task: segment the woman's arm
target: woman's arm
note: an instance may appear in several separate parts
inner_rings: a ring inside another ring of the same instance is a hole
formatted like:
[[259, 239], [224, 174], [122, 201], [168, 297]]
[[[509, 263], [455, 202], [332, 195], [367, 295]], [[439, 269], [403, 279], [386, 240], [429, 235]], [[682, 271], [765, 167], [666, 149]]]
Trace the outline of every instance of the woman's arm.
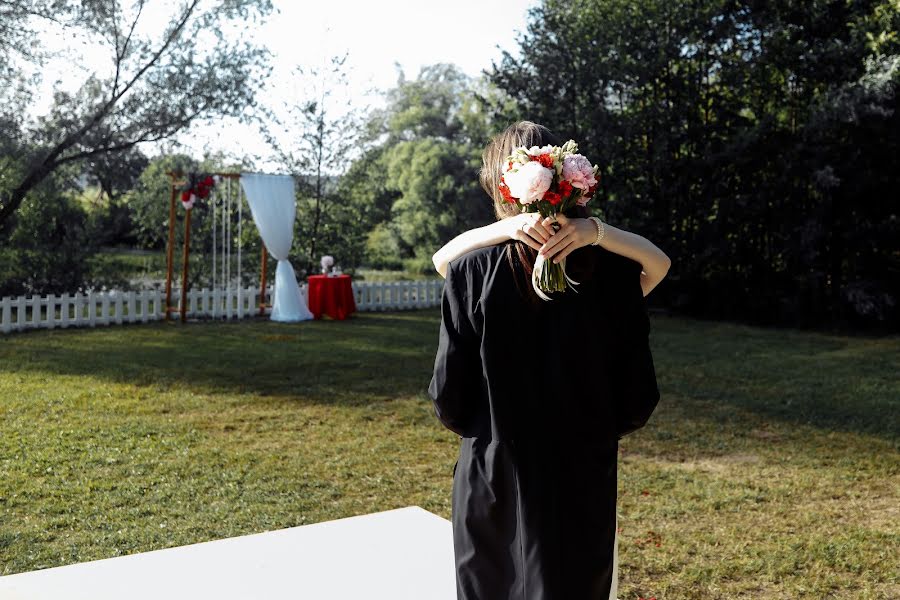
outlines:
[[549, 239], [553, 232], [549, 225], [542, 225], [540, 213], [524, 213], [496, 221], [488, 225], [463, 232], [442, 247], [433, 255], [432, 259], [436, 269], [446, 279], [447, 266], [450, 261], [476, 249], [500, 243], [512, 239], [521, 240], [536, 250], [540, 250], [541, 246]]
[[[571, 219], [561, 214], [555, 217], [561, 228], [553, 234], [552, 218], [541, 219], [540, 213], [524, 213], [496, 221], [488, 225], [463, 232], [439, 249], [432, 257], [436, 270], [445, 278], [448, 262], [472, 250], [514, 239], [522, 241], [536, 250], [544, 252], [548, 259], [562, 259], [575, 249], [591, 244], [596, 238], [597, 232], [595, 224], [589, 219], [575, 218]], [[646, 238], [604, 223], [605, 233], [600, 245], [610, 251], [639, 262], [642, 266], [641, 285], [646, 297], [665, 277], [671, 265], [669, 257]]]
[[[610, 251], [638, 262], [642, 265], [641, 284], [644, 296], [648, 295], [665, 277], [671, 265], [671, 260], [665, 253], [644, 237], [612, 226], [604, 222], [605, 233], [599, 245]], [[561, 227], [551, 239], [542, 246], [540, 251], [557, 263], [575, 249], [594, 243], [597, 235], [597, 228], [593, 221], [579, 218], [571, 219], [561, 214], [555, 217]], [[547, 227], [552, 220], [548, 217], [544, 222]]]

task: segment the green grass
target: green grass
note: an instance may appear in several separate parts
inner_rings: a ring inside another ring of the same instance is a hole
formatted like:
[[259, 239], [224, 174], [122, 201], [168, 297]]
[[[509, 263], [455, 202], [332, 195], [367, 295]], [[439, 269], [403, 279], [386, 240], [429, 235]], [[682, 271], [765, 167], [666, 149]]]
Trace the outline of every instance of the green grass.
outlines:
[[[106, 248], [97, 253], [97, 260], [101, 261], [106, 268], [115, 268], [123, 277], [138, 278], [165, 279], [166, 273], [166, 250], [158, 250], [154, 251], [133, 249]], [[180, 252], [176, 257], [180, 267]]]
[[[90, 330], [29, 332], [0, 338], [0, 575], [416, 505], [449, 518], [451, 475], [457, 449], [457, 437], [438, 426], [425, 393], [436, 347], [438, 311], [361, 314], [346, 322], [158, 324]], [[652, 339], [662, 401], [649, 426], [621, 442], [619, 477], [621, 599], [832, 598], [900, 598], [895, 549], [900, 545], [898, 422], [900, 339], [856, 337], [769, 329], [654, 316]]]

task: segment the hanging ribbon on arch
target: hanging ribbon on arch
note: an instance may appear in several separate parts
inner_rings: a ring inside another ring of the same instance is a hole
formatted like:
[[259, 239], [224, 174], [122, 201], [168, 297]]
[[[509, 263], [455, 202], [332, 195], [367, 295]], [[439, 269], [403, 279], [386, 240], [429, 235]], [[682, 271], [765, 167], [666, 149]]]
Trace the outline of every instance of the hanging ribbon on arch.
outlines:
[[276, 271], [274, 295], [271, 317], [273, 321], [302, 321], [314, 318], [302, 296], [293, 268], [288, 260], [293, 237], [294, 224], [296, 213], [295, 186], [293, 177], [285, 175], [242, 174], [240, 180], [255, 223], [262, 239], [269, 253], [278, 260]]

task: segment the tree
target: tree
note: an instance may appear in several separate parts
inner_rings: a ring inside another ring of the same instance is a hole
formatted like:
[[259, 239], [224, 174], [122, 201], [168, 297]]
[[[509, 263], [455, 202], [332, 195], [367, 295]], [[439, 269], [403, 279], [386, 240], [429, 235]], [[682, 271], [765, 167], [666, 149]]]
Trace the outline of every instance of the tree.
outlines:
[[100, 155], [86, 164], [88, 184], [96, 185], [97, 194], [90, 202], [89, 228], [93, 239], [100, 246], [135, 246], [138, 242], [130, 208], [125, 201], [127, 193], [133, 189], [139, 177], [149, 163], [149, 159], [136, 147], [123, 152]]
[[385, 145], [374, 145], [370, 144], [359, 158], [353, 161], [348, 170], [340, 179], [337, 196], [340, 200], [338, 214], [345, 216], [341, 223], [335, 230], [341, 235], [340, 247], [347, 256], [347, 263], [356, 266], [363, 264], [380, 268], [398, 268], [402, 266], [400, 249], [396, 239], [396, 234], [388, 225], [394, 200], [399, 196], [397, 192], [388, 188], [387, 170], [384, 166], [386, 149]]
[[433, 272], [431, 257], [438, 247], [465, 229], [489, 222], [493, 217], [491, 202], [478, 186], [480, 155], [491, 129], [489, 117], [478, 99], [479, 95], [490, 96], [493, 92], [485, 82], [470, 79], [453, 65], [438, 64], [423, 68], [416, 79], [408, 80], [401, 74], [396, 87], [388, 92], [386, 106], [370, 114], [365, 152], [353, 165], [342, 181], [342, 197], [356, 214], [365, 215], [357, 226], [365, 226], [365, 257], [371, 265], [395, 266], [403, 260], [410, 270]]
[[[240, 22], [242, 26], [259, 21], [271, 11], [270, 0], [221, 0], [217, 2], [186, 0], [178, 5], [172, 17], [157, 38], [139, 35], [147, 1], [136, 0], [126, 7], [116, 2], [63, 0], [10, 0], [0, 4], [3, 19], [0, 28], [0, 58], [12, 52], [28, 34], [28, 28], [20, 29], [18, 25], [53, 22], [68, 31], [79, 32], [109, 49], [112, 62], [110, 73], [90, 75], [76, 93], [57, 92], [50, 112], [17, 129], [20, 158], [14, 168], [0, 163], [0, 171], [7, 174], [0, 192], [0, 224], [10, 217], [19, 207], [27, 194], [63, 165], [129, 150], [141, 143], [169, 138], [199, 119], [241, 115], [251, 106], [267, 72], [267, 53], [262, 49], [225, 33], [232, 23]], [[0, 77], [13, 78], [15, 70], [7, 65]], [[22, 59], [44, 60], [41, 56], [25, 54]]]
[[29, 196], [15, 216], [15, 225], [8, 234], [0, 234], [0, 296], [29, 294], [70, 293], [92, 286], [90, 259], [95, 250], [95, 244], [88, 232], [86, 211], [72, 198], [72, 187], [64, 173], [54, 174], [54, 189], [43, 189]]
[[782, 2], [703, 0], [697, 2], [545, 0], [532, 10], [527, 31], [520, 37], [521, 57], [506, 56], [493, 68], [489, 79], [517, 102], [520, 116], [541, 122], [562, 135], [577, 138], [583, 151], [603, 166], [597, 206], [609, 220], [650, 237], [672, 256], [674, 267], [652, 299], [693, 314], [778, 324], [868, 323], [900, 324], [900, 290], [891, 275], [900, 269], [899, 232], [889, 198], [898, 185], [898, 57], [900, 53], [900, 14], [893, 0]]
[[297, 238], [309, 248], [301, 259], [305, 264], [307, 273], [314, 272], [317, 262], [317, 250], [323, 247], [332, 248], [344, 247], [336, 237], [338, 222], [347, 220], [348, 216], [342, 208], [337, 191], [339, 179], [349, 166], [361, 133], [363, 107], [347, 108], [349, 89], [345, 55], [330, 57], [322, 67], [296, 67], [293, 72], [297, 80], [304, 82], [303, 89], [310, 91], [308, 96], [289, 100], [281, 107], [271, 107], [269, 114], [276, 127], [267, 126], [263, 133], [275, 151], [277, 162], [298, 181], [298, 201]]
[[139, 176], [133, 187], [127, 194], [123, 200], [130, 212], [136, 237], [140, 246], [150, 249], [164, 249], [168, 238], [169, 202], [171, 190], [171, 179], [167, 173], [187, 173], [200, 171], [201, 167], [198, 161], [186, 155], [178, 154], [159, 155], [152, 159]]
[[492, 212], [491, 203], [480, 188], [477, 176], [480, 160], [480, 150], [469, 145], [427, 137], [419, 140], [402, 141], [393, 146], [386, 156], [388, 188], [397, 192], [399, 196], [391, 207], [392, 223], [407, 253], [418, 260], [417, 266], [431, 271], [431, 256], [444, 243], [459, 233], [475, 225], [489, 222]]

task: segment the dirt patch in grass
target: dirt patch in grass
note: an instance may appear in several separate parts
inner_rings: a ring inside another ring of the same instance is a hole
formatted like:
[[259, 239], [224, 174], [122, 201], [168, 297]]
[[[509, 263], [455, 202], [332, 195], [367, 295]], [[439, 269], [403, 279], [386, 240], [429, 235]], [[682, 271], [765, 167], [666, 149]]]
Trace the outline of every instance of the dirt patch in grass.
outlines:
[[664, 468], [674, 468], [683, 469], [687, 471], [698, 471], [716, 473], [724, 473], [732, 470], [735, 465], [740, 465], [760, 463], [760, 456], [753, 454], [731, 454], [717, 457], [691, 461], [671, 462], [663, 461], [657, 458], [652, 460]]

